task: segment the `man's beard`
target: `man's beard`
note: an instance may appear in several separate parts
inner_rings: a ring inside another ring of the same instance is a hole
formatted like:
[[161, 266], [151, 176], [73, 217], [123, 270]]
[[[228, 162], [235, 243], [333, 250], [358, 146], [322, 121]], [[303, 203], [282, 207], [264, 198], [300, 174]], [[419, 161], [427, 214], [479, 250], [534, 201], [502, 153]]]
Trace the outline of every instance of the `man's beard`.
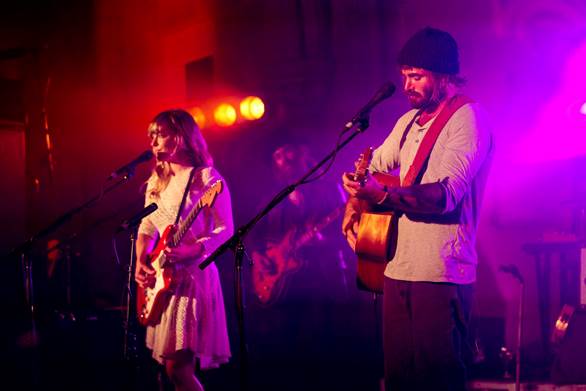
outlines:
[[430, 96], [422, 96], [421, 94], [413, 92], [408, 92], [407, 95], [408, 100], [411, 107], [415, 109], [419, 109], [424, 108], [430, 104]]
[[421, 93], [411, 91], [406, 93], [409, 101], [410, 106], [414, 109], [425, 109], [429, 107], [436, 106], [443, 100], [445, 96], [445, 92], [440, 91], [436, 94], [432, 91], [425, 91], [424, 95], [420, 94]]

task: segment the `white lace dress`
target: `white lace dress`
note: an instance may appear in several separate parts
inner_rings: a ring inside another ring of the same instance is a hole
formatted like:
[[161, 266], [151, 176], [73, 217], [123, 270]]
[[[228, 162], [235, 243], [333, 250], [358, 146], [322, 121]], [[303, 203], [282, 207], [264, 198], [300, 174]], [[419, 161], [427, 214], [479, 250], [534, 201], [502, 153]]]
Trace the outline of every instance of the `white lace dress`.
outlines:
[[[177, 351], [187, 349], [193, 351], [199, 360], [202, 369], [214, 368], [230, 359], [230, 351], [223, 298], [218, 271], [214, 262], [202, 271], [197, 265], [233, 234], [233, 224], [230, 194], [225, 182], [219, 173], [211, 167], [196, 170], [185, 205], [181, 214], [181, 220], [187, 216], [208, 185], [222, 179], [224, 187], [211, 208], [204, 207], [182, 241], [196, 241], [205, 243], [205, 255], [177, 267], [177, 287], [157, 325], [147, 327], [146, 344], [152, 351], [153, 358], [162, 364]], [[154, 202], [158, 204], [158, 209], [142, 221], [138, 232], [154, 237], [160, 237], [167, 226], [174, 223], [189, 178], [190, 170], [185, 170], [172, 178], [167, 188], [160, 194], [160, 198], [148, 198], [148, 189], [152, 183], [147, 184], [147, 194], [145, 205]]]

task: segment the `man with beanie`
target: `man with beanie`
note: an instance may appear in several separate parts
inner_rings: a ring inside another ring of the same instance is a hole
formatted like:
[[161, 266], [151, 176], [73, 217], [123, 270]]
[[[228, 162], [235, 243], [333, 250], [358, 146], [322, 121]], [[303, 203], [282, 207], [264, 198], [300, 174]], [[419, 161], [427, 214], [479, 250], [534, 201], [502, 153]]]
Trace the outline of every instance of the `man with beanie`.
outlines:
[[344, 173], [343, 178], [344, 187], [350, 195], [342, 228], [350, 246], [355, 247], [360, 218], [360, 201], [394, 212], [398, 219], [398, 234], [395, 251], [384, 271], [383, 324], [383, 343], [385, 363], [385, 379], [387, 390], [465, 390], [466, 375], [461, 353], [467, 331], [477, 266], [476, 233], [482, 197], [493, 151], [493, 139], [487, 119], [476, 103], [456, 92], [463, 82], [459, 75], [459, 59], [457, 43], [449, 33], [429, 27], [418, 32], [407, 41], [398, 56], [404, 91], [412, 109], [400, 117], [390, 134], [373, 154], [368, 172], [387, 173], [398, 168], [402, 187], [387, 187], [372, 176], [361, 182], [354, 181], [354, 173]]

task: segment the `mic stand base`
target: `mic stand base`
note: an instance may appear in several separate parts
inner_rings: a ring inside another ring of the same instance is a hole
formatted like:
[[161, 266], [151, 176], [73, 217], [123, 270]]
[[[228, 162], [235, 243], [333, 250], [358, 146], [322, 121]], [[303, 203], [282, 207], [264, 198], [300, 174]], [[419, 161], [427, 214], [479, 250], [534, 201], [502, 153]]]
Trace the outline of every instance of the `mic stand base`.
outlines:
[[240, 239], [238, 239], [234, 251], [235, 256], [234, 271], [234, 292], [240, 341], [239, 345], [240, 355], [240, 368], [239, 372], [240, 380], [240, 390], [248, 390], [248, 347], [246, 341], [244, 314], [244, 305], [245, 307], [243, 292], [242, 263], [245, 251], [244, 245]]
[[123, 320], [124, 336], [123, 357], [125, 362], [134, 360], [138, 363], [136, 340], [136, 334], [133, 330], [131, 319], [132, 313], [131, 308], [132, 294], [132, 286], [135, 255], [135, 232], [133, 231], [130, 235], [130, 256], [127, 268], [127, 277], [125, 289], [125, 319]]
[[525, 287], [523, 282], [520, 282], [519, 305], [518, 315], [517, 334], [516, 348], [515, 359], [515, 391], [520, 391], [521, 389], [520, 381], [521, 373], [521, 351], [523, 324], [524, 300]]

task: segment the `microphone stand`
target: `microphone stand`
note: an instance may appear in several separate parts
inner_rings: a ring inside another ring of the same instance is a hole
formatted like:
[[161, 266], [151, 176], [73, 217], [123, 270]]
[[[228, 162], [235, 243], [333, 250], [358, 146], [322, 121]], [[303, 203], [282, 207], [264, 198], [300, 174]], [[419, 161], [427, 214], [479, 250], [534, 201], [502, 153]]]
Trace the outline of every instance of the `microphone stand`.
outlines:
[[516, 266], [512, 265], [501, 265], [500, 271], [511, 274], [519, 283], [519, 303], [517, 325], [517, 334], [515, 352], [515, 391], [520, 391], [521, 389], [520, 379], [521, 371], [521, 346], [522, 342], [523, 320], [525, 286], [523, 277], [518, 270]]
[[32, 236], [27, 240], [13, 249], [8, 253], [7, 257], [24, 254], [31, 250], [32, 246], [39, 240], [45, 237], [56, 230], [65, 223], [84, 210], [90, 208], [106, 194], [110, 192], [124, 183], [134, 175], [134, 171], [132, 170], [122, 177], [122, 180], [118, 181], [102, 190], [100, 193], [79, 206], [72, 209], [62, 215], [55, 220], [48, 226]]
[[[130, 231], [130, 251], [129, 260], [127, 268], [127, 278], [125, 291], [125, 318], [123, 322], [124, 335], [123, 350], [123, 354], [124, 360], [128, 362], [137, 358], [136, 345], [136, 333], [131, 332], [130, 322], [131, 316], [132, 284], [133, 278], [132, 280], [134, 266], [135, 254], [135, 245], [137, 228], [133, 227]], [[131, 355], [130, 346], [132, 346], [132, 353]]]
[[520, 381], [521, 371], [521, 347], [522, 341], [523, 319], [525, 287], [523, 279], [518, 279], [520, 285], [518, 318], [517, 331], [516, 351], [515, 370], [515, 391], [520, 391], [521, 389]]
[[296, 182], [287, 186], [274, 196], [272, 200], [256, 215], [247, 223], [237, 229], [235, 233], [226, 241], [221, 245], [205, 260], [199, 264], [199, 268], [203, 270], [213, 262], [228, 249], [232, 250], [234, 254], [234, 268], [235, 278], [234, 285], [235, 293], [234, 291], [240, 339], [239, 347], [240, 351], [240, 388], [245, 391], [248, 387], [247, 371], [248, 367], [247, 345], [246, 343], [245, 332], [242, 273], [242, 262], [245, 251], [243, 241], [245, 237], [254, 226], [278, 204], [301, 185], [322, 166], [336, 155], [338, 151], [344, 147], [359, 134], [364, 132], [369, 127], [369, 120], [370, 106], [369, 110], [362, 110], [348, 123], [342, 129], [340, 136], [355, 128], [355, 131], [343, 141], [337, 144], [332, 152], [325, 157]]
[[126, 280], [124, 300], [124, 318], [122, 321], [123, 333], [123, 342], [122, 361], [125, 369], [130, 377], [128, 378], [131, 382], [133, 388], [141, 389], [141, 375], [142, 367], [137, 342], [138, 331], [133, 310], [131, 303], [133, 296], [133, 273], [135, 265], [136, 253], [135, 247], [139, 222], [139, 220], [136, 225], [132, 225], [129, 229], [130, 251], [128, 264], [126, 270]]
[[125, 318], [123, 322], [124, 336], [123, 356], [124, 360], [128, 362], [138, 358], [136, 343], [136, 333], [131, 330], [131, 318], [132, 312], [131, 308], [133, 272], [135, 266], [136, 250], [135, 246], [138, 227], [143, 219], [152, 213], [158, 208], [155, 203], [151, 203], [136, 215], [121, 224], [116, 231], [116, 234], [125, 230], [130, 230], [130, 251], [129, 260], [126, 271], [125, 302]]
[[27, 256], [37, 242], [54, 232], [60, 227], [84, 210], [92, 206], [96, 203], [106, 194], [110, 192], [124, 183], [134, 175], [134, 170], [129, 170], [126, 175], [122, 176], [122, 179], [105, 188], [101, 192], [84, 203], [70, 210], [59, 217], [50, 224], [10, 251], [6, 256], [7, 260], [16, 255], [20, 259], [23, 270], [24, 277], [25, 303], [27, 308], [30, 313], [31, 329], [31, 336], [36, 344], [38, 340], [36, 318], [36, 313], [34, 297], [33, 264], [31, 258]]

